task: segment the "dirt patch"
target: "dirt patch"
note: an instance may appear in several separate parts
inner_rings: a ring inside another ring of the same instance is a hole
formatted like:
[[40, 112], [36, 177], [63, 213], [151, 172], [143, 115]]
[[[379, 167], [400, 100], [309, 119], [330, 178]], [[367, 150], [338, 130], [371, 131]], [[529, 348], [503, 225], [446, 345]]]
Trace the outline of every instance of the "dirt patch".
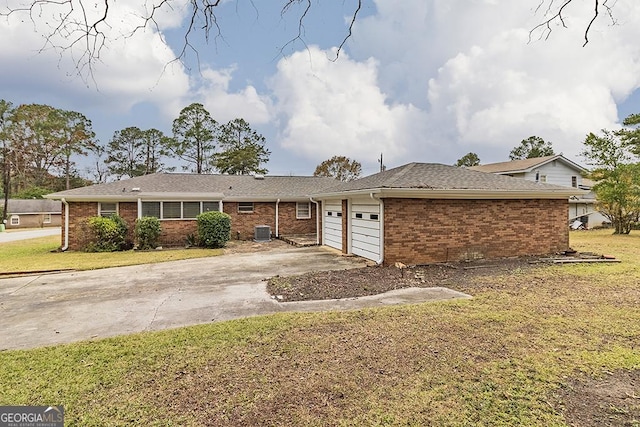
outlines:
[[572, 426], [589, 427], [615, 427], [619, 426], [640, 427], [640, 369], [632, 371], [618, 371], [607, 374], [601, 378], [575, 379], [569, 382], [567, 386], [560, 391], [557, 397], [557, 405], [561, 407], [567, 423]]
[[391, 290], [412, 287], [446, 287], [467, 293], [477, 287], [475, 278], [493, 276], [509, 272], [530, 270], [541, 265], [537, 258], [510, 258], [498, 260], [439, 264], [403, 268], [374, 266], [354, 269], [322, 272], [311, 272], [303, 275], [291, 277], [273, 277], [268, 282], [267, 291], [281, 301], [297, 301], [348, 298], [384, 293]]

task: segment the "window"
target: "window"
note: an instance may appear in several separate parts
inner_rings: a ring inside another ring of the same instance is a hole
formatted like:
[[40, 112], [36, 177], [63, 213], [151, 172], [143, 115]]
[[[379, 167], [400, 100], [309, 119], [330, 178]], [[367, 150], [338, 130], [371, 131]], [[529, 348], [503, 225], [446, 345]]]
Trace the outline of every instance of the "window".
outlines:
[[150, 216], [162, 219], [186, 219], [195, 220], [200, 213], [210, 211], [219, 211], [220, 206], [218, 201], [204, 201], [206, 202], [194, 201], [183, 202], [177, 201], [166, 201], [164, 202], [142, 202], [142, 216]]
[[15, 215], [12, 215], [10, 219], [10, 224], [13, 226], [17, 226], [21, 223], [20, 222], [19, 216]]
[[238, 205], [238, 212], [241, 213], [253, 213], [254, 209], [254, 205], [253, 202], [239, 202]]
[[142, 202], [142, 211], [141, 215], [144, 217], [153, 217], [160, 218], [160, 202]]
[[379, 215], [377, 214], [370, 214], [370, 219], [373, 220], [377, 220], [379, 219]]
[[51, 222], [51, 214], [49, 213], [45, 213], [43, 216], [43, 223], [46, 224], [50, 224]]
[[310, 219], [311, 217], [311, 211], [310, 202], [300, 202], [296, 203], [296, 218], [299, 219]]
[[201, 205], [200, 202], [183, 202], [183, 218], [188, 219], [194, 219], [201, 213], [200, 209]]
[[573, 176], [572, 175], [571, 180], [572, 187], [577, 188], [578, 184], [577, 186], [577, 176]]
[[333, 212], [329, 211], [327, 211], [327, 216], [332, 216], [333, 214]]
[[181, 219], [181, 202], [163, 202], [162, 207], [162, 219]]
[[363, 214], [361, 213], [356, 213], [355, 216], [355, 218], [360, 219], [364, 218], [363, 217]]
[[540, 175], [540, 182], [544, 183], [547, 182], [547, 176], [545, 175]]
[[206, 202], [202, 202], [202, 212], [215, 211], [219, 211], [220, 209], [220, 205], [218, 201], [213, 202], [209, 201], [204, 201]]
[[114, 202], [112, 203], [108, 203], [103, 202], [99, 203], [99, 210], [98, 215], [103, 217], [107, 217], [109, 216], [118, 214], [118, 209], [117, 211], [118, 204]]

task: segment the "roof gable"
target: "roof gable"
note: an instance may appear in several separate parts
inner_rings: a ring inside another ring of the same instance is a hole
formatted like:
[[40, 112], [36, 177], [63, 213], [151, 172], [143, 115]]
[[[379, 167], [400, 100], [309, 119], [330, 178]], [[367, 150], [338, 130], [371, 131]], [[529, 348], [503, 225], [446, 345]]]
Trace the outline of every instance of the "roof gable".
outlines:
[[541, 157], [487, 164], [470, 167], [467, 169], [478, 171], [499, 174], [522, 173], [531, 171], [536, 168], [540, 167], [553, 161], [559, 161], [571, 168], [579, 172], [583, 172], [587, 169], [566, 158], [562, 154], [549, 156]]

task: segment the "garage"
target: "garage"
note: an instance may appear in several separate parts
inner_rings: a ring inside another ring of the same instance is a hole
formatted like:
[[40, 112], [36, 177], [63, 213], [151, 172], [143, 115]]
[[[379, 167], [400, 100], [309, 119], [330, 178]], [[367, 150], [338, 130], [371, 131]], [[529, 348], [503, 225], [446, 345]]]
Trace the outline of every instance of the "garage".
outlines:
[[341, 200], [333, 200], [323, 202], [323, 243], [326, 245], [339, 250], [342, 250], [342, 204]]
[[351, 253], [374, 261], [379, 261], [381, 253], [381, 214], [380, 203], [376, 200], [371, 199], [359, 200], [355, 199], [351, 204], [350, 215], [350, 237]]

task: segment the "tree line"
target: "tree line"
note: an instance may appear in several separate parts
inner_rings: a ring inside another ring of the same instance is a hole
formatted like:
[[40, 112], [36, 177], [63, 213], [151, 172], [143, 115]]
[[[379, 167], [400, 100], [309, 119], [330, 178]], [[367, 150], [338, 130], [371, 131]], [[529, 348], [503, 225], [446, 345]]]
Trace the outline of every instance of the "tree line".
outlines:
[[[178, 117], [173, 121], [172, 135], [166, 135], [159, 130], [130, 127], [116, 131], [106, 144], [101, 144], [92, 129], [92, 122], [81, 113], [38, 104], [23, 104], [16, 107], [9, 101], [0, 100], [0, 171], [2, 175], [2, 192], [5, 202], [10, 198], [38, 198], [45, 194], [113, 179], [129, 178], [153, 173], [174, 171], [177, 167], [165, 164], [169, 158], [180, 158], [182, 170], [195, 173], [262, 174], [268, 172], [264, 166], [269, 158], [270, 152], [265, 146], [267, 141], [241, 117], [220, 125], [200, 103], [194, 103], [181, 110]], [[95, 163], [90, 169], [91, 179], [84, 178], [79, 171], [77, 160], [90, 154], [94, 155]], [[6, 220], [6, 208], [1, 218]]]

